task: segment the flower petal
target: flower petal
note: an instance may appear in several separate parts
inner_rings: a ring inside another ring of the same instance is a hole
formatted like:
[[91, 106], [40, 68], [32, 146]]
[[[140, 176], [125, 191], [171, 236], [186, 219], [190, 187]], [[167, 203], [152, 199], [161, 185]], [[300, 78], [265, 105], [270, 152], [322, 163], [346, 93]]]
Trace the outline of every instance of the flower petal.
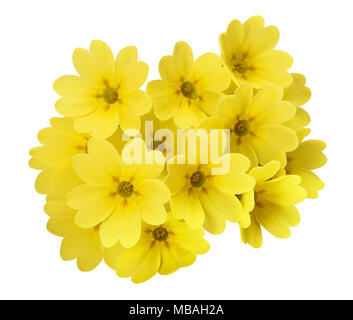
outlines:
[[197, 193], [187, 190], [189, 189], [184, 189], [177, 194], [171, 198], [170, 203], [171, 209], [174, 216], [178, 219], [184, 219], [185, 221], [191, 228], [196, 229], [200, 228], [204, 222], [204, 212], [198, 197]]
[[100, 229], [100, 238], [103, 246], [108, 248], [116, 244], [119, 239], [121, 243], [125, 248], [130, 248], [134, 246], [138, 241], [140, 237], [141, 231], [141, 221], [139, 209], [136, 204], [132, 201], [126, 201], [126, 200], [119, 204], [109, 218], [102, 223]]

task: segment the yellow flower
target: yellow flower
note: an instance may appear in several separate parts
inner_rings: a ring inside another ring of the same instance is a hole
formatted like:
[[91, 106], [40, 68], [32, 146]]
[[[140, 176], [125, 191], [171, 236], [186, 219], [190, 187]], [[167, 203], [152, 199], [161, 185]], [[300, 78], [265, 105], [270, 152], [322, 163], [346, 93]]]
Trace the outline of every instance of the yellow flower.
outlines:
[[304, 75], [294, 73], [292, 74], [293, 80], [292, 84], [288, 87], [284, 89], [283, 96], [283, 100], [288, 101], [294, 104], [297, 108], [295, 116], [284, 124], [296, 131], [300, 130], [305, 127], [309, 124], [311, 120], [309, 115], [301, 106], [308, 102], [311, 97], [311, 92], [309, 88], [305, 86], [306, 80]]
[[327, 162], [327, 158], [322, 152], [326, 147], [325, 142], [318, 140], [308, 140], [303, 142], [304, 135], [300, 141], [301, 141], [297, 149], [291, 152], [287, 153], [286, 158], [287, 162], [282, 174], [294, 174], [300, 176], [302, 180], [301, 185], [303, 187], [306, 189], [308, 198], [318, 198], [318, 190], [324, 189], [324, 184], [321, 180], [312, 170], [317, 169], [321, 167]]
[[241, 153], [247, 156], [251, 161], [252, 166], [263, 165], [272, 160], [281, 160], [283, 152], [293, 151], [298, 146], [298, 140], [295, 132], [283, 124], [293, 117], [296, 112], [296, 107], [289, 102], [281, 100], [283, 95], [283, 90], [279, 87], [268, 87], [259, 91], [253, 96], [253, 88], [247, 84], [243, 84], [237, 88], [234, 95], [224, 97], [218, 106], [217, 111], [217, 116], [205, 120], [201, 126], [202, 128], [211, 129], [230, 129], [230, 148], [231, 152]]
[[43, 170], [38, 176], [36, 180], [35, 187], [38, 192], [42, 194], [57, 194], [63, 198], [68, 191], [83, 182], [76, 176], [72, 168], [72, 157], [79, 153], [85, 153], [89, 135], [77, 133], [73, 128], [73, 120], [69, 118], [52, 118], [50, 121], [51, 127], [42, 129], [38, 135], [38, 140], [44, 145], [39, 147], [33, 148], [30, 152], [31, 157], [29, 164], [33, 169]]
[[122, 277], [130, 277], [134, 283], [141, 283], [153, 277], [157, 272], [162, 275], [167, 275], [173, 273], [179, 268], [188, 266], [194, 263], [197, 254], [205, 254], [209, 249], [209, 243], [203, 239], [204, 233], [202, 229], [194, 230], [188, 227], [185, 222], [179, 221], [169, 216], [165, 224], [154, 226], [143, 224], [143, 229], [140, 240], [134, 247], [124, 250], [122, 254], [117, 258], [116, 262], [112, 267], [116, 270], [118, 275]]
[[[170, 154], [176, 154], [177, 148], [177, 128], [174, 123], [171, 119], [164, 121], [158, 119], [152, 109], [152, 111], [142, 117], [141, 118], [142, 125], [141, 128], [141, 136], [145, 143], [148, 150], [157, 150], [161, 151], [166, 158], [167, 162], [170, 158]], [[147, 134], [151, 134], [150, 136], [146, 136], [146, 129], [153, 123], [153, 131], [147, 131]], [[148, 121], [149, 123], [145, 122]]]
[[[246, 173], [250, 166], [250, 162], [248, 158], [240, 154], [230, 154], [222, 156], [223, 161], [229, 160], [229, 169], [228, 173], [221, 175], [215, 175], [211, 170], [218, 166], [212, 163], [209, 158], [208, 163], [201, 162], [202, 156], [197, 157], [196, 164], [190, 164], [190, 158], [187, 153], [186, 156], [182, 155], [178, 155], [169, 161], [167, 165], [168, 174], [165, 181], [171, 190], [172, 196], [170, 204], [173, 213], [177, 219], [184, 219], [189, 226], [195, 229], [199, 228], [203, 226], [208, 232], [215, 234], [219, 234], [223, 232], [225, 228], [225, 220], [233, 222], [238, 222], [241, 216], [241, 203], [233, 194], [240, 194], [251, 190], [254, 186], [255, 182], [253, 178]], [[197, 150], [201, 154], [206, 150]]]
[[223, 90], [226, 90], [230, 82], [230, 77], [222, 64], [221, 58], [217, 55], [212, 53], [206, 53], [201, 56], [194, 62], [192, 50], [186, 42], [178, 42], [175, 46], [173, 56], [164, 56], [160, 61], [159, 70], [162, 80], [157, 80], [149, 82], [147, 86], [147, 92], [151, 95], [156, 116], [161, 120], [166, 120], [173, 118], [176, 125], [180, 128], [196, 127], [209, 115], [215, 114], [217, 104]]
[[77, 259], [77, 266], [82, 271], [90, 271], [97, 267], [104, 257], [105, 262], [110, 266], [115, 262], [124, 248], [119, 244], [109, 249], [102, 246], [99, 239], [99, 226], [92, 228], [83, 229], [75, 225], [74, 221], [75, 211], [67, 206], [64, 201], [59, 200], [57, 201], [50, 201], [46, 203], [44, 209], [50, 218], [47, 224], [48, 230], [55, 235], [63, 237], [61, 245], [60, 254], [63, 260], [67, 261]]
[[262, 246], [262, 235], [261, 226], [278, 238], [288, 238], [290, 235], [290, 227], [296, 226], [300, 221], [299, 213], [294, 205], [302, 201], [306, 198], [306, 192], [304, 188], [300, 186], [301, 178], [296, 175], [287, 175], [275, 178], [276, 175], [280, 168], [280, 163], [277, 161], [272, 161], [262, 167], [253, 168], [249, 173], [256, 181], [255, 189], [242, 195], [242, 202], [246, 204], [240, 224], [241, 238], [244, 243], [248, 243], [253, 247], [258, 248]]
[[146, 80], [148, 72], [148, 65], [137, 60], [137, 48], [132, 46], [124, 48], [119, 52], [115, 61], [111, 50], [103, 41], [92, 41], [89, 51], [81, 48], [75, 50], [73, 56], [73, 63], [80, 76], [66, 75], [56, 80], [54, 84], [54, 90], [63, 97], [55, 103], [57, 111], [62, 114], [74, 118], [74, 126], [77, 131], [89, 133], [93, 136], [107, 138], [112, 135], [119, 125], [124, 131], [131, 128], [140, 129], [140, 116], [148, 112], [151, 107], [151, 99], [147, 94], [139, 89]]
[[[106, 247], [111, 247], [119, 241], [125, 247], [132, 247], [137, 243], [141, 232], [141, 219], [151, 224], [157, 225], [165, 222], [166, 216], [164, 205], [170, 198], [170, 191], [162, 181], [156, 179], [161, 173], [165, 165], [162, 154], [158, 151], [147, 152], [141, 139], [135, 139], [124, 147], [122, 154], [129, 148], [141, 148], [142, 154], [141, 159], [142, 163], [135, 162], [130, 164], [125, 163], [119, 153], [112, 144], [100, 138], [91, 138], [88, 143], [88, 154], [78, 154], [73, 159], [73, 167], [76, 173], [85, 183], [70, 191], [66, 199], [69, 206], [78, 210], [75, 216], [75, 223], [82, 228], [91, 228], [100, 224], [99, 233], [102, 244]], [[146, 163], [144, 156], [151, 156], [153, 163]]]
[[249, 19], [243, 25], [237, 20], [233, 20], [229, 25], [226, 32], [220, 35], [220, 44], [223, 59], [236, 84], [244, 82], [248, 83], [257, 88], [268, 85], [278, 85], [284, 88], [290, 85], [292, 81], [292, 77], [287, 71], [291, 66], [293, 62], [291, 56], [284, 52], [277, 50], [273, 50], [279, 39], [279, 31], [275, 26], [264, 27], [264, 19], [258, 15]]

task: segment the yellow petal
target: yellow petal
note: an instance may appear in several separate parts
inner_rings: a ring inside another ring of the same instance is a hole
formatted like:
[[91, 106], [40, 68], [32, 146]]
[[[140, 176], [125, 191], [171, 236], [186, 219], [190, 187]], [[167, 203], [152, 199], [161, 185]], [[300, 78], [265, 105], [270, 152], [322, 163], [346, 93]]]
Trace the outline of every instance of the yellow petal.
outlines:
[[306, 198], [306, 190], [300, 186], [301, 180], [300, 176], [292, 175], [288, 175], [267, 181], [261, 186], [264, 191], [262, 197], [269, 201], [279, 205], [288, 206], [296, 204], [302, 201]]
[[241, 239], [243, 243], [248, 244], [255, 248], [260, 248], [262, 245], [263, 240], [262, 239], [262, 233], [261, 228], [259, 224], [253, 216], [252, 214], [250, 215], [251, 219], [251, 223], [249, 227], [245, 229], [244, 228], [240, 228], [241, 232]]
[[226, 33], [221, 34], [220, 39], [219, 38], [223, 58], [226, 60], [230, 59], [233, 54], [239, 54], [241, 49], [241, 44], [243, 40], [243, 32], [244, 34], [243, 25], [237, 20], [232, 20], [228, 26]]
[[292, 84], [288, 87], [284, 89], [283, 101], [284, 100], [289, 101], [293, 103], [293, 104], [297, 106], [301, 106], [308, 102], [309, 101], [311, 96], [311, 92], [309, 88], [305, 86], [306, 80], [304, 76], [304, 75], [294, 73], [292, 74], [293, 80]]
[[217, 114], [223, 121], [230, 122], [235, 124], [236, 119], [238, 115], [243, 115], [249, 107], [251, 103], [253, 95], [253, 88], [247, 84], [243, 84], [237, 88], [233, 96], [225, 97], [220, 103], [217, 110]]
[[75, 68], [80, 75], [82, 77], [87, 81], [91, 82], [92, 83], [100, 83], [101, 79], [96, 71], [96, 69], [92, 60], [92, 58], [88, 50], [81, 48], [76, 48], [73, 54], [73, 61]]
[[103, 138], [107, 138], [113, 134], [118, 127], [119, 123], [119, 118], [117, 113], [114, 107], [98, 107], [91, 113], [82, 117], [75, 118], [74, 125], [75, 130], [79, 132], [85, 133], [89, 133], [93, 136], [95, 136]]
[[318, 140], [309, 140], [302, 142], [296, 150], [288, 155], [289, 160], [290, 164], [289, 169], [294, 168], [300, 168], [310, 170], [316, 169], [321, 167], [327, 162], [327, 158], [322, 152], [326, 147], [325, 142]]
[[[165, 182], [168, 186], [170, 190], [172, 195], [173, 195], [179, 192], [182, 188], [186, 186], [187, 182], [186, 175], [187, 177], [188, 171], [188, 165], [187, 167], [185, 157], [181, 156], [177, 156], [173, 158], [168, 162], [167, 167], [168, 174], [165, 180]], [[178, 164], [178, 159], [179, 161], [180, 164]]]
[[40, 173], [36, 179], [35, 184], [35, 188], [38, 193], [43, 194], [48, 194], [51, 190], [51, 171], [44, 171]]
[[237, 141], [232, 141], [232, 137], [231, 139], [230, 152], [235, 153], [239, 153], [247, 157], [250, 161], [250, 168], [256, 167], [258, 164], [258, 159], [256, 153], [254, 149], [250, 144], [245, 141], [242, 141], [242, 142], [238, 144]]
[[122, 98], [124, 103], [126, 107], [139, 116], [143, 115], [149, 112], [152, 106], [152, 102], [151, 97], [141, 90], [137, 90], [126, 94]]
[[108, 248], [102, 247], [103, 256], [104, 260], [109, 267], [113, 269], [116, 269], [117, 264], [119, 256], [124, 252], [125, 248], [120, 245], [120, 243], [118, 243], [112, 247]]
[[301, 129], [309, 124], [311, 120], [310, 116], [303, 108], [299, 107], [297, 107], [296, 112], [293, 118], [286, 122], [285, 125], [295, 130]]
[[213, 53], [207, 53], [200, 56], [195, 62], [193, 66], [193, 77], [198, 80], [198, 85], [201, 86], [205, 89], [217, 91], [222, 91], [227, 89], [230, 83], [230, 76], [227, 70], [223, 66], [221, 58], [217, 55]]
[[173, 54], [175, 62], [175, 64], [178, 70], [180, 75], [187, 79], [188, 78], [190, 77], [192, 71], [193, 63], [193, 55], [192, 51], [190, 47], [187, 43], [180, 41], [176, 43]]
[[264, 21], [263, 17], [259, 16], [254, 16], [250, 18], [243, 24], [244, 32], [242, 47], [243, 51], [249, 51], [249, 50], [258, 40], [262, 35], [262, 34], [264, 27]]
[[84, 241], [85, 235], [83, 230], [76, 227], [63, 238], [60, 249], [60, 254], [62, 259], [66, 261], [72, 260], [76, 258], [81, 247], [84, 243]]
[[264, 123], [283, 123], [291, 119], [295, 114], [297, 109], [294, 105], [289, 102], [284, 101], [280, 101], [283, 92], [281, 88], [277, 87], [271, 87], [262, 90], [257, 93], [249, 110], [250, 116], [254, 118], [254, 122], [259, 124]]
[[170, 226], [175, 234], [175, 242], [176, 242], [187, 250], [192, 252], [196, 254], [204, 254], [209, 250], [210, 246], [208, 242], [204, 240], [200, 232], [197, 232], [189, 227], [185, 223], [176, 221]]
[[302, 178], [301, 186], [306, 189], [307, 193], [307, 197], [312, 199], [313, 198], [317, 198], [318, 196], [318, 190], [322, 190], [323, 189], [325, 185], [317, 175], [311, 171], [307, 170], [295, 170], [297, 171], [291, 173], [298, 175]]
[[93, 160], [97, 162], [101, 168], [111, 176], [115, 177], [119, 177], [122, 173], [123, 167], [122, 160], [118, 152], [112, 144], [105, 140], [100, 138], [91, 138], [88, 143], [87, 146], [88, 151]]
[[165, 56], [163, 57], [162, 57], [159, 63], [159, 72], [160, 74], [162, 79], [168, 82], [173, 83], [179, 83], [181, 78], [182, 76], [183, 78], [183, 74], [181, 74], [174, 56]]
[[101, 199], [94, 201], [90, 201], [86, 203], [82, 204], [82, 206], [77, 212], [75, 216], [75, 224], [82, 228], [90, 228], [96, 226], [110, 216], [114, 208], [114, 201], [110, 197], [105, 199]]
[[249, 52], [249, 56], [253, 56], [258, 55], [267, 51], [274, 49], [274, 48], [278, 42], [279, 38], [279, 33], [278, 29], [274, 26], [268, 26], [270, 27], [263, 28], [259, 33], [258, 37], [254, 43], [250, 45]]
[[110, 185], [113, 180], [111, 175], [106, 172], [95, 159], [87, 154], [77, 154], [72, 158], [72, 162], [73, 168], [76, 174], [84, 181], [90, 184], [103, 186], [104, 185]]
[[269, 232], [275, 236], [279, 238], [287, 238], [290, 236], [291, 232], [289, 227], [287, 223], [279, 217], [278, 213], [271, 211], [270, 211], [268, 207], [256, 207], [254, 211], [255, 216], [257, 221]]
[[216, 189], [211, 187], [207, 189], [207, 193], [203, 191], [200, 196], [200, 200], [202, 204], [203, 209], [205, 213], [205, 222], [203, 226], [207, 231], [213, 234], [219, 234], [223, 232], [225, 228], [225, 219], [233, 222], [237, 222], [241, 217], [242, 210], [241, 205], [239, 201], [235, 195], [227, 194], [221, 192]]
[[281, 152], [285, 152], [292, 151], [296, 148], [298, 144], [298, 140], [296, 135], [294, 131], [285, 126], [278, 124], [265, 124], [256, 128], [256, 133], [251, 139], [251, 145], [255, 150], [259, 160], [260, 164], [263, 165], [272, 160], [276, 160], [280, 161], [282, 159]]
[[102, 186], [98, 186], [87, 184], [82, 184], [72, 189], [66, 196], [66, 201], [69, 206], [74, 209], [78, 209], [82, 207], [86, 206], [87, 202], [95, 202], [101, 200], [105, 200], [113, 202], [113, 198], [111, 195], [113, 190], [111, 188]]
[[162, 275], [167, 275], [172, 273], [179, 269], [179, 265], [172, 251], [169, 246], [163, 246], [161, 249], [161, 262], [160, 267], [158, 272]]
[[55, 91], [60, 95], [65, 97], [76, 98], [85, 98], [92, 97], [92, 93], [94, 93], [94, 90], [92, 90], [92, 83], [85, 79], [78, 76], [72, 75], [66, 75], [59, 78], [54, 82], [53, 86]]
[[118, 54], [116, 60], [116, 75], [119, 86], [121, 89], [126, 91], [135, 90], [139, 89], [146, 80], [148, 73], [148, 66], [145, 62], [137, 61], [137, 48], [133, 46], [129, 46], [121, 50]]
[[285, 224], [291, 227], [297, 226], [300, 222], [300, 216], [298, 211], [296, 207], [294, 206], [280, 206], [268, 201], [263, 201], [262, 203], [264, 208], [266, 208], [266, 209], [273, 218], [276, 219], [280, 220], [282, 224]]
[[88, 98], [66, 97], [61, 99], [60, 99], [56, 102], [55, 107], [58, 112], [63, 115], [70, 117], [84, 116], [92, 112], [96, 109], [97, 105], [92, 99]]
[[90, 271], [98, 266], [102, 259], [102, 251], [98, 232], [87, 231], [87, 239], [80, 249], [77, 256], [77, 262], [78, 268], [82, 271]]
[[116, 244], [119, 239], [121, 243], [125, 248], [130, 248], [134, 246], [138, 241], [140, 237], [141, 231], [141, 222], [140, 213], [138, 208], [136, 204], [132, 201], [125, 200], [118, 205], [109, 218], [102, 223], [100, 229], [100, 238], [103, 246], [108, 248]]
[[[212, 176], [211, 181], [212, 185], [223, 192], [233, 194], [241, 194], [249, 191], [255, 186], [255, 181], [252, 177], [245, 173], [250, 167], [250, 162], [248, 158], [243, 155], [239, 154], [230, 154], [230, 164], [229, 173], [222, 175], [218, 175]], [[225, 159], [228, 157], [224, 157]]]
[[180, 219], [184, 219], [189, 226], [194, 229], [198, 229], [203, 225], [204, 221], [204, 212], [201, 205], [197, 194], [190, 192], [186, 189], [184, 189], [170, 199], [170, 204], [172, 211], [176, 218]]
[[197, 107], [192, 104], [190, 106], [185, 100], [184, 102], [178, 110], [173, 119], [176, 126], [180, 128], [185, 129], [192, 127], [197, 127], [206, 119], [206, 115]]
[[114, 265], [114, 269], [116, 269], [117, 273], [120, 277], [128, 277], [132, 275], [139, 267], [141, 263], [145, 258], [149, 251], [151, 243], [145, 241], [141, 241], [133, 247], [128, 249], [124, 249], [117, 259], [116, 263]]
[[178, 89], [173, 85], [165, 81], [161, 80], [156, 80], [148, 83], [147, 88], [147, 93], [152, 97], [154, 108], [155, 113], [157, 118], [161, 120], [167, 120], [173, 117], [176, 113], [180, 107], [182, 100], [176, 93]]
[[280, 168], [280, 163], [277, 161], [271, 161], [266, 164], [266, 165], [253, 168], [250, 172], [250, 176], [251, 174], [255, 179], [257, 183], [257, 185], [261, 184], [267, 180], [268, 180], [276, 175]]
[[140, 125], [141, 125], [139, 116], [130, 109], [125, 106], [119, 109], [118, 108], [118, 112], [120, 123], [120, 125], [123, 131], [130, 130], [128, 129], [133, 129], [140, 130]]
[[114, 57], [110, 49], [107, 44], [99, 40], [95, 40], [91, 42], [90, 49], [90, 53], [92, 61], [94, 64], [95, 68], [102, 79], [113, 79], [115, 76], [114, 67], [115, 63], [114, 61]]
[[131, 277], [132, 282], [137, 283], [141, 283], [151, 278], [157, 273], [160, 266], [161, 261], [160, 252], [157, 247], [152, 247], [147, 253], [143, 260], [141, 262], [139, 266], [135, 270]]

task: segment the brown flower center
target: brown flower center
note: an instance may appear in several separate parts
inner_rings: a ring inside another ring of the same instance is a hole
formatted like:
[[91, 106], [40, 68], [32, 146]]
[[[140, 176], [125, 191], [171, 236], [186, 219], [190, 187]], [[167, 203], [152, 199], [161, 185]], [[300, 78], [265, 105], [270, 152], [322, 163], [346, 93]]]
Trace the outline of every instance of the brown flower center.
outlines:
[[165, 228], [161, 227], [157, 227], [159, 228], [154, 229], [152, 233], [153, 236], [155, 240], [160, 241], [166, 241], [168, 237], [168, 232]]
[[180, 88], [181, 91], [184, 96], [191, 99], [195, 99], [196, 97], [195, 88], [193, 84], [193, 83], [187, 81], [182, 84]]
[[245, 120], [240, 120], [235, 124], [234, 128], [234, 132], [240, 137], [245, 135], [249, 133], [249, 129], [250, 125], [249, 126], [249, 121]]
[[190, 182], [193, 187], [198, 188], [202, 187], [204, 184], [206, 180], [206, 177], [204, 173], [200, 171], [197, 171], [193, 173], [190, 179]]
[[134, 187], [133, 186], [130, 182], [126, 181], [122, 181], [124, 182], [119, 183], [118, 187], [118, 191], [119, 195], [125, 198], [127, 198], [131, 196], [134, 191]]
[[108, 87], [104, 90], [103, 95], [103, 97], [105, 101], [109, 104], [111, 104], [115, 103], [118, 99], [118, 93], [117, 89], [109, 87]]

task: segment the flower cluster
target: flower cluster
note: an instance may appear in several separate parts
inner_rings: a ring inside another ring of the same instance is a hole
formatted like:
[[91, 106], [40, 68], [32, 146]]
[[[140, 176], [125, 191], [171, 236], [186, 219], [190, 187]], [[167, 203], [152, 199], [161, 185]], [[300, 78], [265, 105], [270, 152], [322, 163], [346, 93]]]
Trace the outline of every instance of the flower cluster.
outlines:
[[[221, 55], [206, 53], [195, 59], [189, 45], [184, 42], [177, 42], [172, 54], [162, 57], [159, 64], [160, 79], [148, 82], [146, 92], [141, 89], [148, 75], [148, 65], [138, 60], [137, 49], [133, 46], [122, 49], [115, 58], [109, 47], [103, 41], [92, 41], [89, 50], [79, 48], [74, 51], [73, 62], [78, 75], [65, 75], [55, 81], [54, 89], [61, 97], [54, 106], [62, 116], [50, 119], [51, 126], [40, 131], [37, 137], [42, 145], [31, 150], [30, 167], [40, 170], [34, 186], [38, 192], [47, 196], [44, 210], [49, 216], [47, 227], [50, 232], [62, 238], [60, 254], [64, 260], [76, 260], [80, 271], [89, 271], [97, 267], [102, 260], [121, 277], [130, 277], [135, 284], [145, 281], [157, 274], [167, 275], [193, 263], [198, 255], [206, 253], [211, 245], [204, 239], [205, 233], [220, 234], [226, 229], [226, 221], [239, 225], [242, 242], [256, 248], [262, 247], [262, 229], [279, 238], [289, 238], [291, 228], [299, 224], [300, 217], [295, 205], [308, 198], [316, 198], [324, 184], [312, 170], [322, 167], [327, 160], [323, 152], [326, 143], [318, 140], [308, 140], [310, 117], [302, 107], [311, 97], [304, 75], [288, 72], [294, 61], [290, 55], [275, 48], [279, 38], [278, 28], [271, 26], [265, 27], [263, 17], [255, 16], [243, 23], [233, 20], [220, 38]], [[184, 144], [180, 143], [180, 132], [184, 133]], [[213, 132], [223, 133], [214, 139]], [[214, 140], [222, 142], [212, 148]]]

